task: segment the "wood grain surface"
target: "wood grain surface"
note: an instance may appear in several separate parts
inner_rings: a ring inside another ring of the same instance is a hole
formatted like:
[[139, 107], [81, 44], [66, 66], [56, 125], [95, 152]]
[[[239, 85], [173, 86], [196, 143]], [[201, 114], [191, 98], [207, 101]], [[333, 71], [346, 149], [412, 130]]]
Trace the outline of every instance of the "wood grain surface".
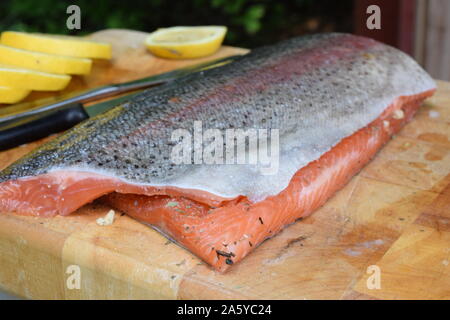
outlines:
[[[89, 298], [112, 299], [215, 299], [219, 298], [270, 299], [450, 299], [450, 83], [440, 82], [436, 95], [428, 100], [413, 121], [386, 145], [371, 163], [344, 188], [311, 216], [290, 226], [273, 238], [266, 241], [245, 259], [223, 275], [214, 271], [190, 253], [171, 242], [157, 232], [124, 215], [119, 216], [111, 226], [98, 226], [94, 220], [106, 214], [109, 208], [94, 203], [85, 206], [69, 217], [44, 218], [19, 216], [5, 212], [0, 213], [0, 287], [21, 296], [36, 299], [85, 299]], [[165, 71], [198, 62], [200, 60], [170, 61], [156, 58], [146, 52], [142, 45], [143, 33], [124, 30], [109, 30], [95, 33], [92, 38], [113, 42], [114, 58], [112, 62], [97, 62], [91, 76], [75, 79], [70, 88], [89, 87], [111, 82], [119, 82]], [[0, 153], [0, 168], [4, 167], [44, 141], [40, 141]], [[79, 266], [81, 273], [81, 289], [69, 289], [67, 268], [72, 265]], [[370, 275], [368, 266], [376, 266], [381, 273], [380, 287], [374, 289], [367, 285]], [[246, 52], [242, 49], [223, 47], [215, 56], [210, 58]]]

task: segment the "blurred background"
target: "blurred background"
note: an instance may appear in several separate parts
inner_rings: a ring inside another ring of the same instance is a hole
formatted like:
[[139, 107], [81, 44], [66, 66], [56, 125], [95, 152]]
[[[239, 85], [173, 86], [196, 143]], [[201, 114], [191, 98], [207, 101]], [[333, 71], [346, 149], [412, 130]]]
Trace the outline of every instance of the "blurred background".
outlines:
[[[58, 0], [0, 0], [0, 30], [11, 30], [66, 34], [84, 34], [107, 28], [125, 28], [151, 32], [157, 28], [179, 25], [227, 25], [229, 30], [224, 44], [251, 48], [272, 43], [293, 36], [319, 32], [349, 32], [369, 36], [399, 48], [413, 56], [436, 78], [450, 80], [450, 0], [283, 0], [193, 0], [189, 1], [173, 0], [169, 1], [155, 0], [114, 1], [104, 0]], [[66, 9], [69, 4], [78, 4], [82, 12], [82, 30], [74, 32], [64, 27], [67, 18]], [[375, 3], [381, 7], [381, 30], [370, 30], [366, 27], [367, 7]]]
[[[0, 29], [5, 30], [37, 31], [51, 33], [62, 33], [81, 34], [108, 28], [126, 28], [149, 32], [161, 27], [167, 27], [179, 25], [226, 25], [229, 29], [226, 40], [227, 44], [236, 46], [249, 47], [254, 47], [272, 43], [284, 38], [311, 32], [330, 31], [334, 30], [351, 31], [352, 27], [351, 17], [353, 4], [353, 0], [289, 0], [285, 1], [265, 0], [156, 0], [113, 1], [109, 0], [83, 0], [79, 1], [69, 0], [0, 0], [0, 11], [3, 15], [0, 19]], [[82, 29], [78, 32], [72, 32], [64, 27], [67, 18], [66, 9], [69, 4], [76, 4], [81, 7], [82, 17]]]

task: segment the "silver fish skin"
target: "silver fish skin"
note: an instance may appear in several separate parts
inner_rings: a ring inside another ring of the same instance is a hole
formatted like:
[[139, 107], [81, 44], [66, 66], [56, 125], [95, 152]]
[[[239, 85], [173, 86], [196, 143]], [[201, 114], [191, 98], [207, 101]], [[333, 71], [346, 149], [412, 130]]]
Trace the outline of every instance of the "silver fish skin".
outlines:
[[[0, 182], [34, 176], [60, 170], [93, 172], [115, 177], [133, 184], [170, 186], [203, 190], [229, 199], [243, 194], [255, 202], [276, 194], [286, 187], [296, 171], [317, 159], [346, 137], [351, 135], [375, 119], [399, 96], [412, 95], [436, 88], [434, 81], [412, 58], [398, 50], [370, 39], [347, 34], [331, 33], [294, 38], [275, 45], [259, 48], [229, 64], [187, 76], [157, 88], [147, 90], [133, 99], [82, 123], [12, 164], [0, 173]], [[173, 164], [171, 152], [176, 142], [172, 141], [173, 131], [180, 129], [192, 130], [195, 121], [201, 121], [205, 130], [209, 128], [224, 130], [232, 128], [251, 129], [277, 129], [279, 133], [279, 170], [271, 175], [265, 175], [252, 164], [229, 165], [215, 164]]]

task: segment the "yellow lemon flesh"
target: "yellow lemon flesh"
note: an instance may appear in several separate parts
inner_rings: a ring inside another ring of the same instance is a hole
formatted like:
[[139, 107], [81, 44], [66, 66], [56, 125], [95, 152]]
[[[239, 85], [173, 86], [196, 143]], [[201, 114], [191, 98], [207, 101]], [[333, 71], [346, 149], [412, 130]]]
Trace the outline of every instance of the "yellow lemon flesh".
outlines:
[[53, 74], [30, 70], [11, 67], [0, 65], [0, 86], [5, 87], [42, 91], [56, 91], [64, 89], [68, 84], [70, 82], [71, 76], [67, 75], [63, 75]]
[[104, 43], [87, 40], [72, 36], [59, 36], [55, 35], [33, 34], [20, 32], [6, 31], [1, 34], [1, 44], [8, 46], [26, 50], [73, 57], [86, 58], [111, 59], [111, 45], [107, 43]]
[[152, 33], [146, 38], [145, 43], [146, 47], [155, 55], [160, 57], [174, 59], [184, 59], [204, 57], [212, 54], [220, 48], [226, 33], [227, 28], [223, 26], [202, 26], [200, 27], [176, 27], [160, 29]]
[[50, 54], [24, 50], [11, 47], [0, 44], [0, 64], [39, 71], [60, 74], [71, 74], [82, 75], [89, 74], [90, 70], [91, 70], [92, 60], [84, 58], [77, 58]]
[[30, 92], [30, 90], [17, 88], [12, 88], [0, 86], [0, 103], [11, 104], [18, 102], [24, 99]]

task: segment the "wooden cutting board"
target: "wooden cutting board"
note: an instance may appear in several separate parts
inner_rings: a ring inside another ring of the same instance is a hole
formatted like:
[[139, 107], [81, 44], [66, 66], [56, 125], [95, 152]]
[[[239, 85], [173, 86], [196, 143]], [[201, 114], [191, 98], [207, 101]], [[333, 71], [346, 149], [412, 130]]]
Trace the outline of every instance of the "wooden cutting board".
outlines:
[[[17, 216], [9, 213], [0, 213], [0, 287], [21, 296], [37, 299], [84, 299], [88, 298], [147, 299], [208, 299], [221, 298], [284, 299], [450, 299], [450, 83], [440, 82], [436, 95], [428, 100], [413, 121], [404, 128], [377, 156], [369, 165], [323, 207], [309, 217], [288, 227], [275, 237], [265, 242], [246, 258], [224, 274], [218, 274], [187, 251], [177, 246], [155, 231], [126, 216], [119, 216], [113, 225], [105, 227], [98, 226], [94, 220], [106, 214], [109, 208], [93, 204], [85, 206], [69, 217], [42, 218]], [[198, 62], [199, 60], [174, 61], [159, 59], [147, 53], [141, 44], [145, 34], [126, 30], [108, 30], [94, 34], [93, 38], [113, 42], [114, 58], [112, 62], [97, 63], [91, 76], [75, 79], [70, 89], [127, 80], [165, 71]], [[42, 142], [39, 142], [0, 153], [0, 167], [4, 167]], [[80, 289], [68, 289], [67, 282], [73, 271], [69, 266], [78, 266], [80, 271]], [[372, 270], [380, 270], [380, 287], [367, 286], [367, 281], [372, 274]], [[224, 47], [212, 58], [245, 52], [244, 49]]]

